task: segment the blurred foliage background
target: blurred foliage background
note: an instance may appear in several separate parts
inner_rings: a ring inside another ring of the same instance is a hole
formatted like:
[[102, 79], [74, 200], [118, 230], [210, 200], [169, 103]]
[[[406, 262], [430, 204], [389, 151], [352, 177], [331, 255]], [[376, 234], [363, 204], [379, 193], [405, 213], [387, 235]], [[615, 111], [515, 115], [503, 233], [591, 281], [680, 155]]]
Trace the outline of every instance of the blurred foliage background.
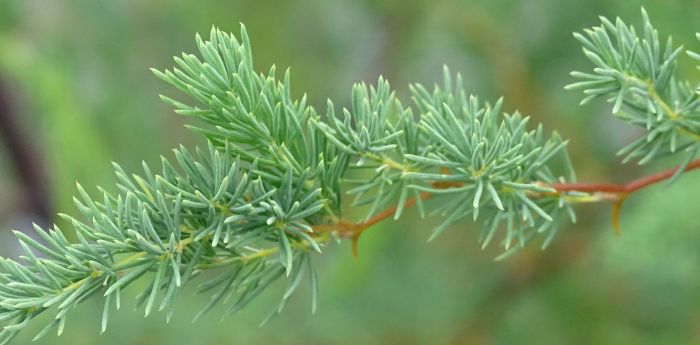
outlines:
[[[598, 23], [597, 15], [620, 16], [637, 24], [644, 4], [662, 35], [673, 35], [676, 43], [698, 51], [694, 33], [700, 30], [700, 2], [693, 0], [474, 0], [206, 1], [0, 0], [0, 99], [6, 102], [0, 151], [0, 245], [3, 256], [12, 256], [17, 245], [9, 229], [28, 229], [32, 222], [51, 223], [56, 212], [71, 212], [76, 180], [94, 193], [98, 184], [114, 190], [110, 161], [117, 161], [130, 170], [137, 170], [142, 160], [158, 165], [159, 156], [181, 143], [191, 147], [204, 141], [182, 127], [186, 120], [171, 113], [156, 95], [173, 92], [146, 69], [171, 67], [171, 55], [195, 51], [193, 33], [207, 33], [212, 24], [236, 33], [239, 21], [248, 25], [258, 69], [290, 66], [297, 96], [306, 91], [319, 110], [328, 97], [346, 105], [353, 81], [374, 81], [382, 73], [403, 96], [410, 80], [429, 84], [440, 81], [443, 63], [464, 75], [468, 90], [491, 101], [504, 94], [508, 111], [518, 109], [571, 139], [570, 149], [581, 180], [622, 182], [674, 163], [666, 160], [650, 166], [620, 165], [614, 152], [636, 132], [609, 116], [609, 107], [601, 102], [578, 108], [579, 94], [563, 91], [570, 70], [590, 68], [570, 33]], [[699, 175], [688, 175], [672, 186], [656, 186], [633, 197], [623, 211], [623, 236], [612, 235], [608, 205], [579, 206], [579, 223], [565, 228], [547, 251], [531, 248], [502, 263], [492, 261], [500, 249], [479, 250], [476, 225], [465, 223], [426, 245], [430, 223], [412, 215], [400, 222], [380, 224], [362, 238], [360, 260], [354, 260], [346, 243], [319, 258], [321, 287], [320, 310], [312, 316], [307, 295], [299, 294], [283, 314], [262, 328], [257, 327], [281, 291], [271, 291], [236, 317], [222, 319], [216, 311], [192, 325], [191, 318], [209, 297], [184, 293], [170, 326], [161, 313], [144, 320], [141, 312], [126, 307], [112, 316], [107, 334], [98, 336], [101, 301], [90, 301], [72, 315], [62, 337], [49, 335], [35, 344], [554, 344], [685, 344], [700, 343], [700, 231]], [[680, 70], [696, 81], [700, 76], [689, 61]], [[27, 344], [34, 335], [29, 329], [14, 342]]]

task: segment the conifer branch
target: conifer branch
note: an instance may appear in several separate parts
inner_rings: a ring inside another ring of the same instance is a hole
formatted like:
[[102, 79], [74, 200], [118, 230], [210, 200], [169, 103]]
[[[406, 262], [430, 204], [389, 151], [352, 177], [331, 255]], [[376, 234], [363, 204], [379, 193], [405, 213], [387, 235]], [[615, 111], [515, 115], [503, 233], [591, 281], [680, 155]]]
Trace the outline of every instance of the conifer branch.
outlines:
[[[466, 218], [481, 222], [481, 247], [497, 240], [505, 252], [496, 259], [506, 258], [539, 237], [543, 249], [552, 241], [561, 221], [576, 221], [573, 205], [584, 202], [613, 201], [613, 224], [618, 224], [622, 203], [628, 195], [662, 181], [674, 181], [685, 172], [700, 168], [697, 152], [700, 147], [700, 97], [696, 89], [676, 76], [676, 61], [681, 50], [669, 41], [664, 47], [644, 11], [642, 35], [619, 19], [614, 23], [602, 17], [602, 25], [575, 35], [595, 66], [592, 73], [574, 72], [573, 76], [583, 80], [566, 87], [584, 90], [583, 104], [601, 96], [613, 104], [613, 114], [626, 122], [643, 127], [647, 133], [620, 151], [625, 161], [636, 159], [642, 164], [661, 157], [684, 153], [685, 158], [680, 166], [622, 184], [578, 183], [564, 140], [555, 132], [547, 134], [541, 124], [530, 130], [528, 117], [501, 112], [502, 100], [483, 102], [465, 92], [461, 77], [444, 68], [443, 84], [430, 90], [419, 84], [410, 85], [412, 105], [402, 103], [383, 77], [372, 87], [360, 82], [352, 87], [350, 107], [338, 111], [330, 99], [323, 115], [307, 104], [306, 96], [292, 98], [290, 71], [278, 79], [275, 66], [261, 74], [254, 69], [250, 41], [243, 25], [239, 37], [212, 28], [208, 40], [195, 36], [200, 55], [186, 54], [175, 58], [176, 68], [153, 73], [188, 96], [189, 102], [161, 96], [177, 113], [199, 120], [189, 128], [207, 137], [210, 148], [192, 154], [183, 148], [175, 150], [176, 165], [164, 158], [158, 175], [144, 164], [143, 175], [129, 175], [116, 164], [119, 193], [102, 192], [99, 201], [80, 188], [76, 201], [81, 217], [62, 215], [72, 226], [78, 241], [70, 243], [59, 228], [36, 230], [41, 242], [19, 232], [15, 233], [26, 253], [20, 260], [0, 259], [0, 344], [6, 344], [36, 316], [53, 309], [56, 317], [38, 336], [56, 328], [60, 335], [69, 311], [92, 295], [104, 297], [102, 332], [106, 329], [111, 308], [120, 306], [121, 291], [139, 278], [151, 281], [136, 300], [148, 316], [153, 310], [166, 310], [169, 319], [179, 290], [197, 276], [211, 271], [211, 279], [199, 285], [199, 292], [211, 294], [211, 300], [195, 318], [219, 304], [228, 304], [230, 314], [237, 312], [281, 277], [288, 285], [270, 316], [279, 313], [305, 277], [310, 280], [313, 311], [319, 286], [311, 257], [336, 240], [351, 239], [355, 255], [361, 234], [386, 218], [398, 219], [411, 207], [419, 214], [443, 217], [430, 239]], [[366, 206], [367, 211], [360, 221], [347, 220], [346, 194], [353, 197], [351, 208]], [[700, 54], [688, 53], [699, 61]]]

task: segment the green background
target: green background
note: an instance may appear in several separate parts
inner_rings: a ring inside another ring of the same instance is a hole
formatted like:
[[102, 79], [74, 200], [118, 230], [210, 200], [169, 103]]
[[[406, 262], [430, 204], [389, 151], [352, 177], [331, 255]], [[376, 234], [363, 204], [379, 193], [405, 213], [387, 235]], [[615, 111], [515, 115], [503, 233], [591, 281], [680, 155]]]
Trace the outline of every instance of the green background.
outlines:
[[[14, 97], [25, 139], [33, 145], [45, 167], [48, 189], [44, 191], [54, 212], [71, 212], [76, 180], [94, 193], [98, 184], [113, 190], [112, 160], [135, 172], [143, 160], [154, 165], [177, 144], [202, 145], [204, 141], [182, 127], [187, 120], [172, 113], [157, 97], [159, 93], [176, 94], [148, 71], [148, 67], [170, 68], [173, 54], [195, 51], [194, 32], [207, 33], [212, 25], [237, 33], [239, 21], [245, 23], [250, 33], [257, 69], [291, 66], [295, 95], [306, 92], [317, 109], [323, 109], [326, 97], [346, 106], [353, 81], [375, 81], [380, 74], [387, 77], [400, 95], [406, 96], [408, 82], [439, 83], [444, 63], [463, 75], [468, 91], [491, 100], [504, 95], [507, 112], [518, 109], [571, 140], [570, 149], [581, 181], [623, 182], [675, 163], [662, 160], [648, 166], [621, 165], [614, 152], [640, 133], [609, 116], [609, 105], [599, 102], [578, 108], [580, 94], [562, 90], [571, 80], [568, 71], [590, 69], [571, 33], [599, 23], [598, 14], [639, 23], [643, 4], [663, 36], [673, 35], [675, 43], [700, 52], [694, 33], [700, 30], [700, 3], [696, 0], [631, 1], [627, 0], [484, 0], [480, 1], [416, 0], [269, 1], [59, 0], [0, 0], [0, 75]], [[321, 288], [320, 309], [311, 315], [307, 285], [286, 310], [264, 327], [258, 327], [284, 286], [278, 285], [236, 317], [221, 318], [221, 311], [214, 311], [193, 324], [190, 319], [209, 298], [184, 292], [170, 325], [161, 312], [146, 319], [128, 303], [112, 315], [107, 333], [99, 337], [101, 302], [98, 298], [83, 305], [70, 316], [63, 336], [49, 335], [34, 344], [547, 344], [687, 344], [700, 342], [700, 217], [700, 174], [695, 172], [671, 186], [658, 185], [632, 197], [622, 213], [623, 236], [617, 238], [611, 231], [609, 205], [581, 205], [578, 224], [565, 226], [549, 249], [530, 248], [504, 262], [493, 262], [499, 248], [478, 249], [478, 227], [466, 221], [432, 242], [426, 243], [433, 220], [419, 221], [416, 215], [376, 226], [362, 238], [359, 261], [352, 258], [348, 243], [327, 249], [327, 254], [317, 258]], [[12, 256], [18, 243], [8, 234], [11, 228], [29, 229], [32, 215], [22, 204], [22, 186], [5, 148], [0, 146], [0, 237], [3, 256]], [[46, 314], [13, 342], [26, 345], [51, 315]], [[684, 58], [679, 69], [693, 81], [700, 78], [692, 63]]]

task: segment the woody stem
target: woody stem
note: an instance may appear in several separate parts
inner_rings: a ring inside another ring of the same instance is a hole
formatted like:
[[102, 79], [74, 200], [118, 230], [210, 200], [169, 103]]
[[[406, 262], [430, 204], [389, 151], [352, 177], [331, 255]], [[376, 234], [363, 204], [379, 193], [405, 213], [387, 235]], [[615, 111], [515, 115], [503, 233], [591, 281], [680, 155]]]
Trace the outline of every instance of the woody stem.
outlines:
[[[564, 183], [544, 184], [543, 186], [555, 189], [557, 194], [574, 191], [589, 193], [602, 193], [613, 194], [623, 198], [642, 189], [671, 178], [681, 166], [679, 166], [636, 179], [624, 184], [602, 183]], [[335, 224], [323, 224], [314, 226], [314, 230], [320, 232], [337, 231], [340, 236], [345, 238], [349, 238], [356, 242], [357, 238], [368, 228], [390, 217], [396, 212], [398, 205], [395, 205], [382, 211], [363, 223], [354, 223], [347, 221], [341, 221]], [[427, 200], [434, 195], [428, 192], [423, 192], [418, 195], [420, 196], [407, 199], [404, 203], [403, 208], [409, 208], [415, 205], [418, 200]], [[683, 172], [686, 172], [700, 168], [700, 158], [689, 163], [686, 167]]]

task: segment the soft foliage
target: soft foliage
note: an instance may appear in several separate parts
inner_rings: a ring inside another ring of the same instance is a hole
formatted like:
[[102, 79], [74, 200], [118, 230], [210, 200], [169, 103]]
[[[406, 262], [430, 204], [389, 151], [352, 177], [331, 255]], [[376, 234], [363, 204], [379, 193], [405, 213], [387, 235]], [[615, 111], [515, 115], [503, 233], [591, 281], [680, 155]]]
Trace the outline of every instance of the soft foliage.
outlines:
[[[53, 308], [57, 315], [39, 336], [56, 326], [61, 333], [69, 310], [96, 293], [104, 297], [103, 332], [111, 308], [120, 306], [120, 291], [139, 278], [148, 277], [149, 283], [138, 300], [147, 315], [155, 309], [172, 312], [176, 295], [197, 274], [213, 271], [198, 290], [212, 296], [202, 313], [219, 304], [228, 304], [231, 313], [237, 312], [278, 278], [286, 277], [288, 287], [271, 316], [280, 311], [304, 278], [310, 280], [314, 310], [318, 288], [312, 260], [313, 253], [321, 253], [333, 240], [352, 239], [355, 243], [366, 228], [390, 215], [397, 219], [413, 204], [421, 214], [441, 215], [441, 222], [433, 231], [431, 239], [465, 217], [483, 223], [481, 240], [484, 247], [499, 237], [505, 258], [541, 234], [543, 249], [553, 238], [559, 221], [576, 219], [571, 204], [609, 199], [584, 188], [557, 188], [575, 183], [575, 175], [565, 148], [567, 142], [555, 133], [548, 135], [540, 124], [530, 130], [526, 116], [501, 112], [501, 99], [490, 105], [465, 92], [461, 78], [444, 69], [444, 84], [430, 90], [419, 84], [410, 85], [412, 105], [402, 104], [382, 77], [374, 87], [361, 83], [353, 86], [350, 107], [339, 111], [330, 100], [323, 115], [307, 104], [305, 96], [293, 99], [289, 70], [279, 80], [274, 65], [266, 74], [254, 71], [249, 37], [242, 26], [239, 38], [212, 28], [208, 41], [196, 36], [200, 57], [188, 53], [174, 59], [178, 67], [154, 74], [192, 98], [189, 102], [162, 97], [177, 113], [201, 120], [191, 128], [207, 137], [210, 146], [193, 154], [182, 148], [175, 150], [175, 164], [164, 158], [157, 174], [144, 164], [143, 175], [130, 175], [116, 165], [119, 193], [92, 198], [81, 187], [76, 201], [81, 217], [62, 216], [71, 222], [79, 241], [71, 244], [59, 229], [35, 229], [40, 242], [18, 231], [17, 235], [26, 252], [21, 262], [9, 259], [0, 260], [0, 318], [3, 324], [0, 343], [7, 343], [38, 314]], [[569, 86], [584, 89], [585, 101], [602, 96], [614, 102], [613, 113], [632, 124], [643, 126], [649, 133], [620, 151], [629, 159], [639, 158], [641, 164], [660, 156], [683, 151], [690, 153], [675, 177], [694, 159], [700, 137], [698, 93], [674, 74], [679, 51], [670, 42], [663, 48], [645, 13], [641, 38], [628, 24], [602, 19], [602, 25], [577, 36], [595, 67], [592, 73], [573, 72], [582, 81]], [[363, 207], [367, 214], [357, 224], [342, 217], [347, 207]], [[354, 196], [352, 203], [344, 202], [343, 195]]]
[[[603, 17], [601, 26], [585, 30], [585, 34], [575, 34], [576, 39], [583, 43], [583, 51], [595, 66], [593, 73], [572, 72], [572, 76], [582, 79], [583, 81], [571, 84], [567, 88], [582, 89], [586, 96], [581, 103], [584, 104], [597, 97], [607, 98], [613, 105], [612, 111], [614, 115], [633, 125], [644, 127], [647, 131], [646, 135], [624, 147], [618, 154], [625, 156], [624, 161], [639, 159], [640, 164], [646, 163], [656, 157], [687, 151], [686, 165], [695, 157], [700, 146], [700, 97], [690, 82], [677, 77], [677, 60], [682, 51], [682, 47], [674, 47], [671, 37], [663, 44], [657, 31], [650, 22], [646, 11], [642, 10], [643, 24], [639, 35], [633, 26], [628, 25], [618, 18], [613, 22]], [[691, 57], [700, 60], [700, 55], [692, 52], [688, 52]]]

